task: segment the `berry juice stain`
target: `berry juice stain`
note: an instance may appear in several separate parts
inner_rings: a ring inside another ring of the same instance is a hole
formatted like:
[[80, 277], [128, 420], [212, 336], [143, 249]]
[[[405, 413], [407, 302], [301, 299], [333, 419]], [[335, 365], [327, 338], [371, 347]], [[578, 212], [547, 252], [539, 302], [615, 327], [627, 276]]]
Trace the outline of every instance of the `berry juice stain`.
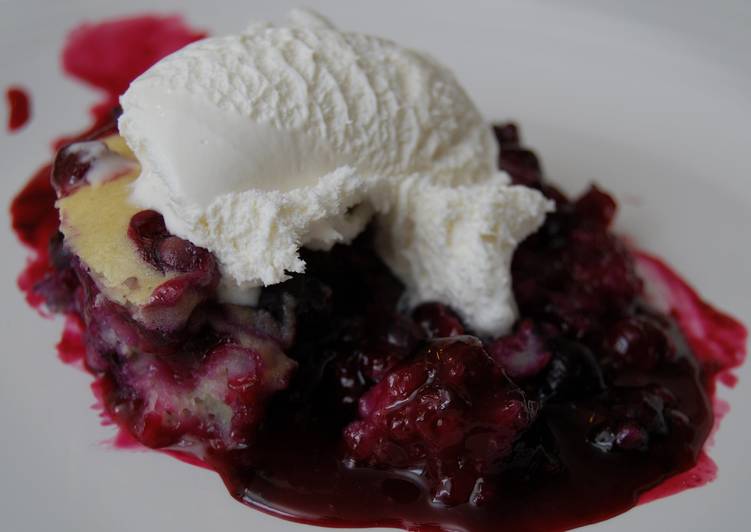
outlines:
[[95, 24], [83, 24], [70, 33], [62, 54], [62, 65], [67, 74], [106, 93], [109, 98], [103, 104], [117, 105], [116, 99], [127, 89], [130, 82], [160, 59], [192, 42], [205, 37], [207, 33], [189, 28], [178, 16], [140, 16], [132, 18], [113, 20]]
[[[650, 379], [660, 397], [678, 397], [680, 412], [660, 408], [659, 416], [670, 416], [676, 429], [656, 439], [649, 452], [605, 452], [593, 444], [589, 419], [604, 412], [604, 418], [625, 405], [655, 405], [654, 393], [611, 399], [565, 399], [549, 404], [523, 439], [489, 499], [479, 506], [468, 503], [444, 506], [430, 502], [435, 489], [418, 475], [398, 469], [366, 467], [342, 460], [342, 430], [357, 415], [327, 416], [316, 408], [330, 400], [329, 388], [294, 387], [315, 380], [319, 368], [301, 366], [296, 385], [272, 403], [266, 423], [250, 450], [217, 452], [201, 448], [191, 452], [170, 449], [162, 451], [194, 465], [211, 468], [220, 474], [232, 496], [253, 508], [298, 522], [339, 527], [391, 526], [414, 530], [528, 531], [562, 530], [607, 519], [641, 503], [701, 485], [713, 479], [717, 469], [703, 450], [723, 406], [713, 400], [717, 382], [734, 385], [732, 370], [744, 361], [747, 332], [739, 322], [709, 305], [667, 265], [652, 256], [636, 253], [632, 256], [648, 286], [646, 299], [668, 316], [659, 319], [674, 350], [669, 371], [650, 368]], [[102, 100], [92, 108], [93, 124], [86, 131], [54, 141], [57, 148], [76, 140], [94, 138], [116, 130], [117, 98], [134, 78], [160, 58], [205, 35], [186, 26], [178, 17], [145, 16], [83, 25], [71, 33], [62, 56], [66, 73], [104, 92]], [[85, 367], [86, 331], [72, 301], [79, 280], [59, 263], [70, 260], [58, 234], [58, 215], [54, 206], [56, 196], [50, 184], [50, 165], [43, 166], [30, 180], [11, 204], [11, 220], [18, 239], [31, 250], [29, 261], [18, 282], [29, 303], [43, 313], [68, 313], [58, 351], [62, 361]], [[506, 145], [504, 167], [520, 182], [541, 188], [560, 203], [565, 199], [552, 187], [541, 183], [536, 158], [518, 145], [518, 133], [512, 125], [496, 130], [500, 142]], [[112, 445], [125, 449], [141, 448], [126, 422], [113, 414], [113, 381], [106, 375], [96, 375], [92, 388], [101, 408], [104, 421], [120, 427]], [[596, 190], [574, 203], [573, 214], [596, 224], [611, 218], [616, 206], [607, 195]], [[623, 439], [610, 438], [607, 427], [598, 434], [598, 446], [638, 446], [638, 429]], [[543, 319], [533, 306], [537, 296], [532, 286], [528, 294], [518, 293], [525, 320]], [[605, 236], [579, 231], [578, 240], [595, 239], [595, 245], [612, 245], [615, 260], [624, 258], [624, 251]], [[461, 324], [443, 311], [433, 311], [449, 334], [462, 334]], [[645, 316], [634, 315], [616, 329], [625, 335], [644, 326]], [[299, 393], [312, 393], [309, 416], [301, 415]], [[553, 234], [567, 223], [556, 217], [545, 226]], [[637, 370], [635, 376], [627, 371], [618, 378], [637, 379], [647, 374]], [[590, 326], [578, 316], [572, 326]], [[514, 290], [525, 291], [531, 287], [521, 283]], [[528, 259], [537, 261], [533, 244]], [[351, 286], [346, 278], [332, 282]], [[626, 282], [638, 287], [638, 280], [628, 278]]]
[[31, 116], [31, 99], [29, 94], [23, 87], [13, 86], [6, 89], [6, 99], [8, 107], [8, 115], [7, 130], [13, 134], [23, 128], [28, 122]]

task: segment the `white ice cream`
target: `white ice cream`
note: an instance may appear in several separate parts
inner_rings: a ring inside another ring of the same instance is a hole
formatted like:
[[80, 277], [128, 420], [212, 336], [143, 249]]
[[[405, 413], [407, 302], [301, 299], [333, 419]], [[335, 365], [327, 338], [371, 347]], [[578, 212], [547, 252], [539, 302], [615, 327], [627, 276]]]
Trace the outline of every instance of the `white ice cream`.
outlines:
[[540, 226], [550, 206], [540, 194], [527, 188], [507, 186], [507, 176], [494, 170], [497, 150], [489, 128], [452, 73], [426, 56], [380, 38], [339, 31], [314, 13], [293, 10], [287, 25], [253, 24], [242, 34], [208, 39], [192, 44], [159, 62], [133, 82], [121, 99], [120, 131], [143, 166], [132, 197], [141, 206], [161, 211], [170, 231], [214, 252], [224, 275], [223, 298], [238, 302], [251, 302], [254, 287], [278, 283], [306, 267], [298, 254], [302, 246], [325, 250], [338, 242], [350, 242], [376, 215], [380, 255], [407, 286], [410, 303], [437, 299], [453, 306], [474, 329], [483, 334], [501, 334], [514, 322], [515, 310], [510, 289], [510, 258], [517, 243]]

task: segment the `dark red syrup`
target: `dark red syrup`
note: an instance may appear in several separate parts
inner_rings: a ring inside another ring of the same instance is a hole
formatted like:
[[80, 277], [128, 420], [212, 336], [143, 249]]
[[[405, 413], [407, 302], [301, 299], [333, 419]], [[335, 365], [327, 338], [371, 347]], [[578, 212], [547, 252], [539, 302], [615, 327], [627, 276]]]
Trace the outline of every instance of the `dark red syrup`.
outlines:
[[31, 99], [29, 94], [23, 87], [13, 86], [6, 89], [6, 98], [8, 106], [8, 118], [7, 127], [8, 131], [12, 133], [18, 131], [26, 125], [31, 116]]
[[[165, 452], [219, 472], [233, 497], [260, 510], [295, 521], [333, 527], [392, 526], [415, 530], [562, 530], [606, 519], [643, 502], [702, 484], [713, 479], [717, 469], [703, 449], [721, 411], [713, 411], [712, 401], [717, 381], [733, 386], [732, 370], [744, 361], [747, 331], [737, 321], [707, 304], [669, 267], [653, 257], [636, 253], [636, 261], [650, 288], [642, 298], [641, 280], [629, 269], [634, 257], [606, 229], [616, 209], [613, 200], [595, 188], [574, 203], [542, 180], [537, 158], [519, 145], [517, 131], [509, 125], [496, 131], [503, 150], [501, 164], [517, 182], [539, 188], [560, 205], [541, 232], [523, 245], [515, 260], [515, 291], [523, 319], [511, 339], [486, 343], [487, 351], [502, 361], [511, 347], [522, 345], [536, 351], [533, 364], [511, 366], [522, 391], [544, 406], [531, 427], [518, 441], [491, 493], [481, 504], [435, 504], [425, 478], [398, 468], [347, 461], [342, 432], [358, 417], [353, 406], [363, 393], [349, 377], [352, 367], [374, 384], [379, 365], [406, 367], [421, 355], [401, 354], [341, 356], [339, 342], [308, 331], [290, 353], [301, 365], [290, 389], [276, 396], [269, 408], [266, 421], [249, 450], [217, 451], [199, 449]], [[74, 32], [63, 55], [68, 72], [108, 92], [105, 101], [94, 108], [95, 124], [83, 134], [56, 142], [57, 146], [113, 128], [113, 103], [129, 81], [161, 56], [201, 36], [173, 18], [145, 17], [85, 26]], [[362, 342], [375, 330], [385, 329], [389, 350], [414, 353], [413, 335], [456, 336], [465, 332], [450, 310], [427, 308], [410, 318], [391, 314], [398, 291], [369, 254], [356, 247], [330, 254], [310, 253], [308, 277], [326, 283], [346, 299], [330, 318], [335, 323], [350, 312], [362, 317], [366, 332], [353, 332], [349, 341]], [[70, 309], [70, 285], [78, 282], [52, 263], [65, 255], [55, 236], [58, 226], [48, 166], [41, 169], [15, 199], [10, 209], [14, 230], [33, 255], [18, 281], [29, 302], [41, 311]], [[598, 387], [603, 378], [577, 373], [571, 386], [549, 367], [557, 359], [561, 371], [584, 350], [597, 348], [609, 354], [599, 361], [613, 389], [576, 396], [577, 385]], [[93, 387], [107, 422], [115, 421], [121, 428], [112, 444], [125, 448], [139, 447], [126, 421], [114, 414], [118, 391], [108, 375], [98, 374]], [[70, 312], [58, 350], [63, 361], [83, 364], [85, 345], [80, 317]], [[530, 323], [559, 350], [552, 356], [529, 339], [525, 323]], [[378, 324], [362, 311], [366, 301], [376, 306], [386, 324]], [[593, 286], [609, 300], [606, 306], [580, 286]], [[672, 430], [663, 432], [653, 425], [666, 418]], [[643, 451], [641, 438], [650, 438], [649, 452]], [[640, 344], [642, 336], [661, 348]], [[413, 333], [412, 325], [423, 327], [427, 333]], [[605, 257], [588, 251], [606, 248]], [[655, 338], [652, 326], [663, 332]], [[640, 347], [635, 358], [631, 345]], [[670, 315], [656, 314], [655, 307]]]

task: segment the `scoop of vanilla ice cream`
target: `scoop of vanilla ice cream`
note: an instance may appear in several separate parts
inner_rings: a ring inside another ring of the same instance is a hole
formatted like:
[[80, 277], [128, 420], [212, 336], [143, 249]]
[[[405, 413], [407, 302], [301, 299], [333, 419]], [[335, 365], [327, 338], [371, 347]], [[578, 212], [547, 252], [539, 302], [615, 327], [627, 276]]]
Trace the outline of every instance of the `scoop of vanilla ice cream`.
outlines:
[[[383, 39], [335, 30], [327, 21], [308, 12], [295, 11], [288, 27], [254, 24], [243, 34], [207, 39], [193, 44], [159, 62], [133, 82], [121, 100], [123, 111], [119, 128], [144, 168], [135, 188], [134, 199], [141, 205], [161, 211], [170, 230], [214, 251], [227, 273], [240, 283], [273, 284], [304, 268], [296, 253], [301, 244], [323, 247], [351, 239], [367, 222], [366, 216], [350, 216], [343, 225], [341, 220], [352, 207], [362, 202], [374, 181], [428, 171], [436, 181], [448, 184], [476, 180], [491, 173], [496, 153], [493, 140], [479, 113], [450, 72], [424, 56]], [[246, 214], [232, 216], [233, 226], [224, 225], [226, 207], [236, 208], [247, 203]], [[339, 193], [333, 200], [308, 204], [310, 196], [326, 195], [330, 185]], [[340, 177], [343, 172], [350, 175], [346, 187]]]
[[[326, 250], [336, 243], [352, 241], [375, 214], [379, 219], [379, 251], [407, 287], [411, 303], [437, 298], [455, 307], [478, 332], [492, 334], [507, 330], [515, 316], [509, 272], [511, 254], [516, 243], [538, 227], [550, 206], [536, 190], [508, 186], [505, 175], [494, 171], [497, 149], [489, 128], [454, 76], [434, 60], [384, 39], [336, 30], [328, 21], [312, 12], [295, 10], [285, 26], [254, 22], [243, 34], [199, 40], [162, 60], [134, 81], [121, 99], [123, 110], [118, 127], [143, 167], [132, 194], [137, 204], [163, 213], [168, 230], [214, 252], [223, 272], [222, 298], [234, 302], [252, 302], [255, 287], [278, 283], [306, 267], [298, 254], [302, 246]], [[447, 207], [456, 218], [455, 222], [443, 220]]]
[[528, 188], [508, 185], [506, 175], [498, 173], [485, 181], [452, 187], [443, 186], [424, 176], [407, 177], [396, 186], [393, 207], [378, 220], [377, 244], [379, 253], [391, 269], [406, 284], [408, 303], [414, 305], [427, 301], [447, 302], [460, 313], [477, 333], [490, 335], [509, 330], [516, 318], [516, 308], [513, 296], [509, 269], [514, 250], [519, 243], [541, 225], [550, 207], [543, 195], [532, 193]]

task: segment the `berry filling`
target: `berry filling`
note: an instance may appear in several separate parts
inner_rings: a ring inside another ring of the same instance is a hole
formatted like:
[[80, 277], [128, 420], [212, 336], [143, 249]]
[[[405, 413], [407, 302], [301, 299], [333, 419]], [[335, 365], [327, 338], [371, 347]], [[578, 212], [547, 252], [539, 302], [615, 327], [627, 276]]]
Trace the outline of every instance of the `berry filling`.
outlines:
[[197, 247], [188, 241], [172, 235], [167, 231], [162, 215], [152, 210], [146, 210], [138, 213], [132, 217], [128, 229], [128, 235], [134, 242], [143, 260], [147, 262], [160, 271], [171, 271], [186, 273], [197, 270], [207, 270], [213, 268], [214, 259], [208, 251]]
[[[689, 470], [697, 461], [714, 419], [704, 384], [717, 369], [700, 365], [673, 319], [648, 306], [633, 255], [610, 230], [616, 203], [604, 192], [594, 187], [574, 201], [544, 181], [537, 157], [520, 147], [517, 127], [508, 125], [496, 129], [502, 149], [501, 163], [515, 182], [538, 188], [558, 204], [542, 228], [519, 247], [513, 261], [514, 289], [521, 317], [511, 334], [497, 338], [475, 337], [448, 306], [429, 302], [404, 315], [399, 304], [403, 288], [374, 254], [372, 232], [366, 232], [350, 246], [337, 246], [329, 252], [303, 251], [308, 270], [286, 282], [262, 290], [257, 307], [220, 304], [214, 296], [219, 273], [211, 253], [169, 233], [160, 213], [137, 211], [127, 223], [127, 235], [141, 261], [156, 272], [173, 275], [155, 288], [146, 305], [136, 308], [106, 298], [86, 264], [57, 232], [51, 235], [46, 272], [32, 290], [50, 309], [79, 317], [83, 323], [87, 366], [101, 381], [106, 409], [142, 445], [192, 454], [221, 473], [232, 493], [244, 502], [303, 521], [360, 526], [380, 524], [417, 528], [435, 522], [448, 529], [489, 530], [497, 528], [559, 529], [594, 521], [629, 508], [639, 494], [670, 476]], [[52, 180], [60, 197], [68, 197], [86, 186], [86, 167], [64, 151]], [[603, 502], [587, 511], [580, 502], [598, 497]], [[609, 482], [608, 496], [602, 499], [603, 482]]]
[[476, 337], [457, 336], [451, 339], [433, 340], [425, 346], [405, 364], [395, 368], [361, 398], [359, 404], [359, 420], [348, 425], [344, 432], [344, 441], [349, 455], [357, 463], [412, 471], [427, 478], [434, 502], [450, 506], [464, 503], [481, 504], [491, 499], [492, 482], [485, 482], [485, 477], [497, 471], [501, 462], [511, 454], [514, 443], [533, 420], [536, 405], [525, 400], [524, 395], [505, 375], [501, 367], [494, 363]]

